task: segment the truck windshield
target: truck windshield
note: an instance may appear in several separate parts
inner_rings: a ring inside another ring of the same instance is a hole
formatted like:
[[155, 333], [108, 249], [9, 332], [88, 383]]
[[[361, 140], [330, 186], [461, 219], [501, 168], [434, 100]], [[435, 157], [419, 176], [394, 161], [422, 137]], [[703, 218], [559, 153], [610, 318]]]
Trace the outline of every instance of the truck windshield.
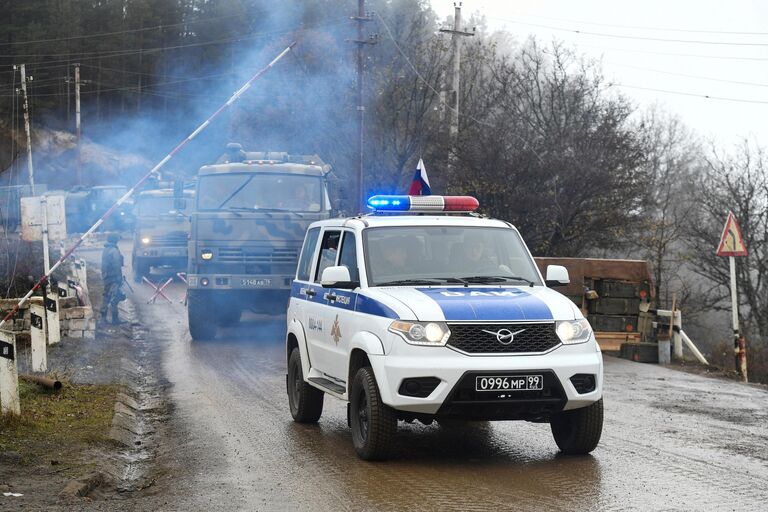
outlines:
[[321, 212], [323, 197], [323, 182], [321, 178], [313, 176], [293, 175], [251, 174], [228, 174], [204, 176], [200, 178], [198, 188], [198, 201], [197, 205], [199, 210], [282, 210], [304, 212]]
[[135, 215], [140, 217], [147, 216], [154, 216], [167, 215], [170, 211], [174, 210], [174, 197], [138, 197], [135, 208]]
[[463, 226], [411, 226], [372, 228], [365, 230], [364, 240], [368, 274], [369, 286], [396, 286], [462, 284], [542, 284], [536, 268], [519, 235], [515, 230], [506, 228], [486, 228]]

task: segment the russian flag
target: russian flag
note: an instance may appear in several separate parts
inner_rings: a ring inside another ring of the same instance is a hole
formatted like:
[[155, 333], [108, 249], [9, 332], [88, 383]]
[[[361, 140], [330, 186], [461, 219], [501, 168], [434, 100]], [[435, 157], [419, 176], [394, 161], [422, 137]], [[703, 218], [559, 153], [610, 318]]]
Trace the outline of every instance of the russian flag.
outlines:
[[425, 166], [423, 161], [420, 157], [413, 180], [408, 191], [408, 195], [418, 196], [423, 195], [431, 195], [431, 190]]

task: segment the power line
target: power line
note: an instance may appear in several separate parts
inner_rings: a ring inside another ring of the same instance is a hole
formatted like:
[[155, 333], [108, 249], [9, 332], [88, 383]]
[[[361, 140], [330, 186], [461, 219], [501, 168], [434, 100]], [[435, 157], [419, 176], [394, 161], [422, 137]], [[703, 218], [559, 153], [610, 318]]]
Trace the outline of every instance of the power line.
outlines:
[[760, 87], [768, 87], [768, 84], [764, 83], [759, 83], [722, 79], [711, 77], [666, 71], [636, 66], [625, 64], [611, 63], [611, 66], [622, 67], [662, 74], [698, 79], [724, 83], [729, 83], [733, 84]]
[[768, 32], [734, 31], [709, 30], [693, 29], [669, 28], [643, 26], [592, 22], [590, 21], [576, 20], [530, 15], [523, 15], [528, 17], [568, 23], [583, 24], [595, 26], [643, 30], [669, 32], [688, 33], [701, 33], [712, 34], [735, 35], [768, 35]]
[[173, 27], [191, 25], [202, 23], [207, 23], [223, 19], [227, 19], [240, 16], [238, 15], [228, 15], [219, 17], [188, 21], [165, 25], [160, 25], [135, 29], [76, 36], [35, 40], [17, 41], [0, 43], [0, 47], [25, 44], [35, 44], [47, 42], [67, 41], [80, 39], [84, 39], [141, 32]]
[[624, 35], [618, 34], [611, 34], [558, 27], [547, 25], [527, 22], [523, 22], [504, 18], [495, 18], [491, 17], [491, 19], [495, 19], [521, 25], [579, 34], [592, 36], [613, 38], [635, 40], [692, 44], [720, 45], [731, 46], [747, 46], [768, 47], [768, 42], [762, 43], [751, 43], [739, 42], [717, 41], [678, 39], [635, 36]]
[[768, 104], [768, 101], [758, 100], [752, 100], [715, 96], [703, 94], [692, 93], [647, 87], [618, 83], [613, 83], [612, 86], [634, 89], [658, 92], [669, 94], [688, 96], [714, 100], [756, 104]]
[[654, 55], [678, 57], [687, 57], [725, 60], [732, 61], [736, 60], [751, 61], [768, 61], [768, 58], [756, 57], [724, 56], [693, 54], [669, 52], [664, 52], [648, 50], [629, 49], [600, 46], [596, 45], [579, 43], [574, 43], [580, 47], [601, 49], [599, 50], [615, 51], [627, 53], [637, 53]]

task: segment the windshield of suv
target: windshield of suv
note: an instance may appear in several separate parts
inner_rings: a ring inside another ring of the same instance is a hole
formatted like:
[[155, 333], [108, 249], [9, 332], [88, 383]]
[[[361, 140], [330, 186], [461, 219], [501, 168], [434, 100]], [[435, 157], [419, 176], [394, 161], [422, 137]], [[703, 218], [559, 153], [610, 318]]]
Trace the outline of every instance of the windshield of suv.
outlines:
[[198, 190], [198, 210], [205, 210], [282, 210], [304, 212], [321, 212], [323, 193], [323, 182], [320, 177], [299, 175], [258, 174], [250, 173], [248, 174], [229, 174], [202, 176], [199, 181]]
[[364, 242], [370, 286], [469, 284], [542, 284], [536, 268], [516, 230], [504, 228], [456, 226], [409, 226], [372, 228], [364, 230]]
[[168, 215], [174, 208], [174, 198], [169, 196], [167, 197], [157, 197], [141, 196], [137, 198], [135, 209], [135, 215], [142, 217], [143, 216], [155, 216]]

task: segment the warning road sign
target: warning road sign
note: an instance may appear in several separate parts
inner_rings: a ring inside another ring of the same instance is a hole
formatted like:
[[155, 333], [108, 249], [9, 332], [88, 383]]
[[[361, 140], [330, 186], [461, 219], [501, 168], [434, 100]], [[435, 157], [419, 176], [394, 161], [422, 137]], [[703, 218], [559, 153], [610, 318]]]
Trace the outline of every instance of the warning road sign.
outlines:
[[717, 251], [717, 256], [747, 256], [747, 250], [740, 230], [733, 212], [729, 212], [727, 220], [721, 236], [720, 242]]

